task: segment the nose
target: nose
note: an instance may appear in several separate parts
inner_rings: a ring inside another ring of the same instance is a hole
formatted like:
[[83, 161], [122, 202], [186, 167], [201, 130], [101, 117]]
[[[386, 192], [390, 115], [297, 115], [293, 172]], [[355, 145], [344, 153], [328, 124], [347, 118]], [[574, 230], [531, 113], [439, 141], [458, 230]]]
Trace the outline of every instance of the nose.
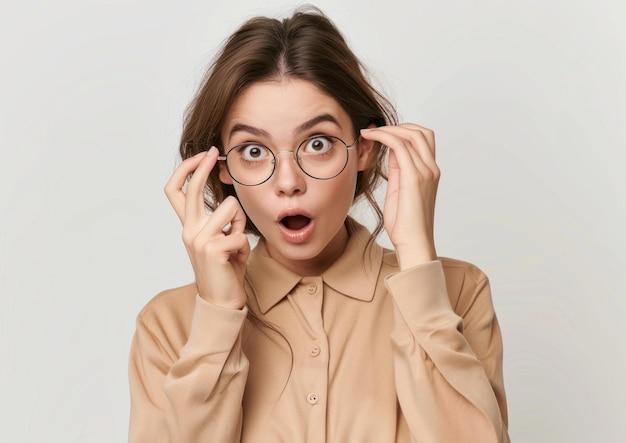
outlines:
[[277, 194], [291, 195], [301, 193], [306, 190], [306, 182], [303, 171], [301, 170], [296, 161], [295, 154], [293, 151], [281, 151], [276, 154], [276, 163], [273, 182], [275, 190]]

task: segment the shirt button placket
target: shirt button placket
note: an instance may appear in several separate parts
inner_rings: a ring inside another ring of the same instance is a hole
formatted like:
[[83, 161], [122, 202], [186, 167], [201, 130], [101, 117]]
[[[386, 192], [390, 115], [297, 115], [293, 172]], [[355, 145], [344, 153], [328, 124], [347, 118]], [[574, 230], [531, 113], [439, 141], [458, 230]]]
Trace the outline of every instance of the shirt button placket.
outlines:
[[318, 394], [314, 393], [311, 393], [307, 394], [307, 402], [312, 405], [318, 404], [319, 398]]
[[301, 312], [304, 322], [303, 326], [304, 332], [301, 336], [302, 340], [298, 342], [298, 359], [302, 383], [299, 385], [304, 389], [298, 392], [302, 407], [309, 410], [308, 418], [311, 428], [305, 440], [312, 443], [325, 443], [327, 420], [328, 366], [328, 340], [324, 326], [323, 311], [325, 286], [321, 277], [304, 277], [301, 281], [294, 298]]
[[321, 349], [319, 346], [315, 345], [310, 349], [310, 356], [312, 357], [316, 357], [320, 355]]

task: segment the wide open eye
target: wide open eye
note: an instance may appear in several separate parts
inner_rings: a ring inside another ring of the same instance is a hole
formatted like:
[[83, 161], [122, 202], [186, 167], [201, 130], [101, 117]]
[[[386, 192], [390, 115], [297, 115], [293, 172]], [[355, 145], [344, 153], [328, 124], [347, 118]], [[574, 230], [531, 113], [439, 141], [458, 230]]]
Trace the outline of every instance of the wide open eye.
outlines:
[[330, 136], [319, 135], [306, 139], [301, 148], [301, 153], [308, 155], [318, 155], [325, 154], [332, 150], [333, 146], [334, 138]]
[[267, 160], [271, 155], [268, 148], [262, 145], [250, 143], [251, 144], [246, 144], [240, 145], [235, 148], [236, 152], [241, 159], [248, 162], [257, 162]]

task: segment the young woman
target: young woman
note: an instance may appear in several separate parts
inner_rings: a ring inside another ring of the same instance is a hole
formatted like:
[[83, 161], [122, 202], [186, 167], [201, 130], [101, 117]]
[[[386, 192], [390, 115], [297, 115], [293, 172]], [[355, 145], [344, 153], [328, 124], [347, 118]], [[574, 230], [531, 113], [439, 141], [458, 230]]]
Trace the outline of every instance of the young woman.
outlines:
[[[195, 273], [195, 283], [158, 294], [139, 314], [130, 359], [131, 410], [130, 435], [131, 442], [466, 442], [508, 442], [506, 405], [502, 374], [502, 343], [486, 276], [470, 263], [436, 257], [433, 233], [435, 197], [439, 177], [433, 132], [415, 124], [397, 124], [393, 109], [369, 84], [359, 63], [334, 25], [317, 10], [306, 10], [281, 21], [262, 17], [250, 20], [231, 36], [213, 63], [186, 116], [180, 150], [183, 160], [164, 189], [183, 226], [183, 239]], [[359, 197], [367, 198], [380, 218], [375, 234], [385, 227], [395, 251], [385, 250], [373, 241], [373, 235], [347, 215], [352, 203]], [[372, 194], [388, 157], [388, 186], [383, 210], [378, 207]], [[261, 238], [252, 252], [245, 233], [255, 233]]]

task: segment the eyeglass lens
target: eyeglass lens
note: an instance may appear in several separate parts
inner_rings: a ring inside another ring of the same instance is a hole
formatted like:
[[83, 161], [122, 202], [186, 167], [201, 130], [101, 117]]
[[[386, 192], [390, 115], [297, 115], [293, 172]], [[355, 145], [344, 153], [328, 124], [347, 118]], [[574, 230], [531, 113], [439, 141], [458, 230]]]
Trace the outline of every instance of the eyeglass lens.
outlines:
[[[297, 163], [303, 172], [313, 178], [324, 180], [333, 178], [342, 172], [348, 161], [348, 149], [355, 144], [349, 146], [337, 137], [325, 135], [318, 135], [306, 139], [299, 144], [294, 154]], [[231, 148], [226, 155], [226, 165], [229, 173], [234, 180], [243, 185], [254, 186], [267, 181], [272, 175], [276, 166], [277, 157], [271, 149], [263, 145], [255, 143], [244, 143]]]

